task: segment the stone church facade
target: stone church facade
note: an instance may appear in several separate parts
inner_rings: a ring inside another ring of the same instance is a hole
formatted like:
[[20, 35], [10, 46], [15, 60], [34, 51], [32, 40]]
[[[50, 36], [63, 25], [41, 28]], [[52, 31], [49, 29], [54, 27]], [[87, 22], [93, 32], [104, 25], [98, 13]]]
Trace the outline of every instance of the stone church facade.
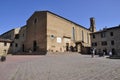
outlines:
[[42, 52], [40, 51], [47, 52], [45, 51], [54, 52], [64, 52], [68, 50], [70, 50], [66, 48], [69, 48], [71, 46], [75, 47], [76, 45], [76, 43], [81, 44], [81, 42], [83, 42], [87, 44], [87, 46], [90, 46], [90, 35], [91, 31], [82, 26], [75, 23], [60, 16], [48, 11], [37, 11], [39, 12], [35, 12], [27, 21], [26, 35], [25, 46], [26, 44], [25, 49], [32, 49], [32, 51], [38, 51]]
[[85, 48], [89, 48], [91, 45], [90, 33], [94, 32], [96, 31], [95, 27], [95, 23], [94, 18], [90, 18], [90, 29], [88, 29], [72, 21], [58, 15], [49, 11], [35, 11], [32, 16], [28, 19], [26, 25], [20, 28], [17, 28], [7, 32], [1, 35], [2, 38], [7, 38], [13, 40], [12, 47], [12, 49], [13, 53], [20, 52], [32, 51], [33, 53], [31, 54], [46, 54], [46, 52], [62, 52], [71, 51], [73, 48], [73, 51], [82, 52], [86, 52], [89, 50]]

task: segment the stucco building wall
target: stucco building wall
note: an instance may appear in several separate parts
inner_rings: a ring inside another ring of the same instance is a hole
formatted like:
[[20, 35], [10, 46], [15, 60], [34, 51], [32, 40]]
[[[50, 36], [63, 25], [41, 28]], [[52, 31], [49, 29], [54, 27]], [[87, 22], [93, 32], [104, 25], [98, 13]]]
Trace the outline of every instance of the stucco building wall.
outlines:
[[5, 41], [0, 39], [0, 56], [6, 56], [10, 51], [10, 46], [11, 48], [10, 44], [11, 46], [11, 41]]
[[[120, 27], [119, 26], [115, 26], [117, 27], [108, 28], [101, 31], [97, 32], [91, 34], [91, 43], [93, 44], [92, 47], [96, 48], [96, 51], [99, 52], [99, 51], [103, 52], [103, 50], [106, 50], [107, 54], [111, 51], [116, 52], [113, 54], [118, 55], [120, 55], [120, 36], [119, 38], [120, 32]], [[106, 44], [104, 45], [102, 45], [102, 42], [106, 42]], [[105, 36], [103, 37], [100, 36], [103, 34], [105, 34]], [[95, 37], [96, 38], [93, 38], [93, 34]], [[97, 45], [94, 45], [95, 42]]]

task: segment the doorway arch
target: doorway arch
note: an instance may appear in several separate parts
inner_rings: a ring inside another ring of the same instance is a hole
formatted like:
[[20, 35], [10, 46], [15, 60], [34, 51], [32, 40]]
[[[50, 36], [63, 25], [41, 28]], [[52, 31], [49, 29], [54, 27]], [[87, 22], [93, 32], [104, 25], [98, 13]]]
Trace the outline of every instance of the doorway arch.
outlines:
[[33, 42], [33, 51], [37, 51], [37, 43], [35, 39]]

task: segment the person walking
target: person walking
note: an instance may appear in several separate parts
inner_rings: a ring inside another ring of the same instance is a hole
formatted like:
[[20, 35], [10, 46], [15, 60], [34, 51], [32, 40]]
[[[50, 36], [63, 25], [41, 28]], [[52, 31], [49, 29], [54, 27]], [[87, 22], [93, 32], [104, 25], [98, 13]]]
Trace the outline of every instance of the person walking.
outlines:
[[112, 57], [112, 52], [110, 50], [109, 55], [109, 57]]
[[91, 57], [93, 58], [95, 54], [95, 49], [93, 47], [92, 52], [92, 56]]
[[2, 54], [1, 53], [0, 58], [1, 56], [0, 61], [4, 62], [2, 61], [6, 61], [6, 59], [7, 53], [5, 49]]

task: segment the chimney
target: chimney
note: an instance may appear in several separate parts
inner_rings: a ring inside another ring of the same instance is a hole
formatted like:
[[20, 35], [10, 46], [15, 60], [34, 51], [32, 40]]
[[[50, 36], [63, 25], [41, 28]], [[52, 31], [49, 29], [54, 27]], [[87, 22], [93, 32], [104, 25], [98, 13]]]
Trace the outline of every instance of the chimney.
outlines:
[[90, 31], [95, 32], [96, 32], [95, 21], [94, 17], [91, 17], [90, 20]]

